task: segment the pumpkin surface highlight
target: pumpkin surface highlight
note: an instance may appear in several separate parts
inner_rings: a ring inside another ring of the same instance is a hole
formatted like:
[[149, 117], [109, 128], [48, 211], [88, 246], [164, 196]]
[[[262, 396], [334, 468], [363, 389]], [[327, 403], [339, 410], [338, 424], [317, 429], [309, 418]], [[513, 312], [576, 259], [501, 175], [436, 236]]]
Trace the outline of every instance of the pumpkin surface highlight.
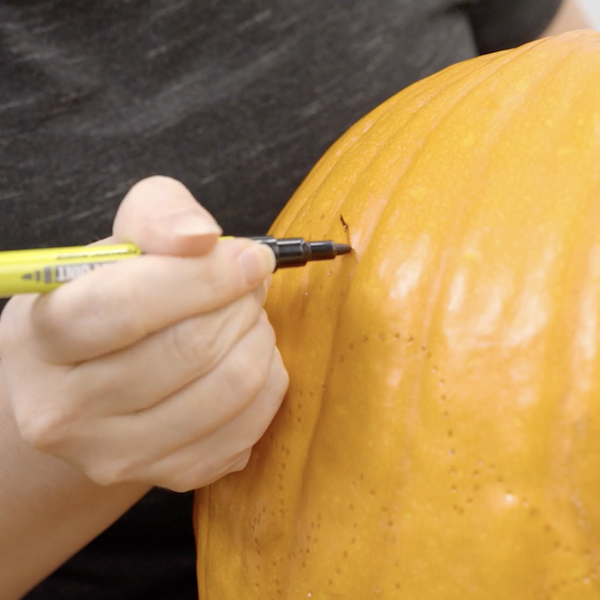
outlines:
[[276, 272], [266, 307], [291, 379], [289, 391], [279, 412], [244, 471], [230, 475], [197, 493], [196, 514], [200, 600], [286, 600], [389, 599], [412, 600], [600, 600], [600, 34], [581, 30], [457, 64], [402, 91], [357, 123], [323, 156], [278, 218], [271, 234], [350, 242], [355, 252], [339, 259]]

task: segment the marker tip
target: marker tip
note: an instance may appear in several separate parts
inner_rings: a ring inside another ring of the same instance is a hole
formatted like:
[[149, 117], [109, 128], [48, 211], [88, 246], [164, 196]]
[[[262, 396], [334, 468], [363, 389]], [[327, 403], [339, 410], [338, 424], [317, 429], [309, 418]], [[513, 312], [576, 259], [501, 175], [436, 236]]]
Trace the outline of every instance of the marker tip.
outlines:
[[335, 245], [336, 255], [340, 255], [350, 253], [352, 250], [351, 246], [350, 246], [346, 244], [336, 243]]

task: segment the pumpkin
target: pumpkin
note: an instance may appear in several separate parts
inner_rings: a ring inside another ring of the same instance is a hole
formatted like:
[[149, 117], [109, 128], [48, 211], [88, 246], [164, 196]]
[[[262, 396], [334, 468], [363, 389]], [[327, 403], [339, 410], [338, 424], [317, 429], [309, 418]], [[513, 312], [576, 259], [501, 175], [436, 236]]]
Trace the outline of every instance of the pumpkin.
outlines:
[[409, 600], [584, 600], [600, 598], [600, 33], [578, 31], [457, 64], [407, 88], [362, 119], [337, 141], [315, 167], [273, 225], [271, 234], [351, 242], [353, 254], [276, 273], [266, 306], [292, 381], [284, 403], [243, 472], [232, 474], [198, 492], [196, 508], [200, 600], [404, 599]]

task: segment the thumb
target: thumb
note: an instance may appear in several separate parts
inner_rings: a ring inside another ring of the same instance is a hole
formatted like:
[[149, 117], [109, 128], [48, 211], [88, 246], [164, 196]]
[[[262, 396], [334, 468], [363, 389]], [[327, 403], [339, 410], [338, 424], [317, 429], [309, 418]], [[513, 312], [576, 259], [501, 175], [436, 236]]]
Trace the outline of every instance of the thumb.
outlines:
[[182, 256], [199, 256], [207, 253], [215, 246], [222, 231], [210, 213], [202, 207], [183, 184], [169, 177], [155, 176], [142, 180], [134, 185], [125, 197], [118, 210], [113, 227], [112, 242], [133, 242], [145, 253]]

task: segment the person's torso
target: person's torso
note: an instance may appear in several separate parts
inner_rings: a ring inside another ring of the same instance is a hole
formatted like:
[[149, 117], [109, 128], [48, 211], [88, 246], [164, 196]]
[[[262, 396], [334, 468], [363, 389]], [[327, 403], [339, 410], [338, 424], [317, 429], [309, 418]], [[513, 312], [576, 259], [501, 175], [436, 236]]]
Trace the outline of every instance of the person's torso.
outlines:
[[0, 223], [0, 249], [60, 244], [85, 243], [108, 234], [117, 205], [129, 187], [139, 178], [158, 173], [181, 179], [230, 234], [263, 234], [303, 177], [333, 141], [364, 114], [412, 82], [475, 53], [469, 22], [455, 0], [333, 0], [243, 1], [229, 4], [216, 1], [116, 0], [82, 4], [68, 0], [0, 2], [0, 202], [5, 216]]

